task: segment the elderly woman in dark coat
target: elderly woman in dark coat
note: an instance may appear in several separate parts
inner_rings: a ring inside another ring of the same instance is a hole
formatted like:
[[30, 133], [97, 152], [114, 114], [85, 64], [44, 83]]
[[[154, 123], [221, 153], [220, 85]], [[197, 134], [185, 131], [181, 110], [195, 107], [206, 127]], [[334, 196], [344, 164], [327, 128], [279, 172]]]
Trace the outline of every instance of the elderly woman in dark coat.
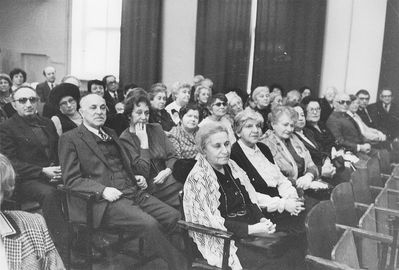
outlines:
[[178, 193], [182, 188], [182, 184], [178, 183], [172, 175], [172, 169], [177, 157], [171, 143], [160, 125], [155, 123], [148, 123], [150, 111], [150, 102], [146, 96], [139, 91], [127, 99], [124, 113], [129, 119], [129, 127], [121, 134], [120, 138], [123, 146], [130, 155], [133, 169], [137, 174], [142, 175], [148, 180], [148, 192], [168, 204], [174, 207], [179, 207]]
[[62, 84], [55, 86], [50, 93], [49, 100], [52, 106], [57, 109], [56, 115], [52, 116], [51, 118], [56, 128], [58, 135], [70, 130], [78, 126], [82, 123], [82, 117], [78, 111], [79, 107], [80, 95], [79, 88], [73, 84], [67, 83], [62, 83]]

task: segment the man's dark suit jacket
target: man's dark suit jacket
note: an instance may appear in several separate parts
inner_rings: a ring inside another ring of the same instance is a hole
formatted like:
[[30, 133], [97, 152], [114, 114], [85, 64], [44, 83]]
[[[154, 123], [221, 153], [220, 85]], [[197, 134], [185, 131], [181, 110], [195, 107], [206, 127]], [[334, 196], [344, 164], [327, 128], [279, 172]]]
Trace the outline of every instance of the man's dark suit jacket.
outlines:
[[[99, 198], [101, 197], [105, 187], [114, 187], [113, 180], [114, 174], [106, 158], [95, 140], [95, 135], [88, 130], [84, 125], [80, 125], [79, 127], [63, 134], [60, 138], [59, 143], [59, 154], [63, 180], [66, 186], [74, 190], [84, 192], [91, 192], [96, 193]], [[121, 146], [118, 138], [113, 130], [103, 127], [103, 130], [115, 141], [120, 152], [124, 167], [131, 180], [135, 179], [133, 172], [130, 167], [130, 161], [128, 156]], [[78, 221], [86, 221], [86, 210], [82, 201], [75, 199], [69, 201], [70, 208], [69, 211], [71, 219]], [[100, 224], [108, 203], [104, 200], [94, 205], [94, 226], [98, 227]], [[135, 180], [129, 183], [136, 190]]]
[[342, 145], [344, 147], [348, 150], [355, 152], [357, 152], [357, 145], [364, 143], [362, 134], [361, 134], [359, 129], [358, 129], [349, 115], [345, 112], [336, 112], [334, 111], [328, 119], [326, 124], [328, 128], [334, 136], [338, 144]]
[[49, 140], [49, 157], [46, 153], [41, 141], [37, 137], [33, 131], [27, 120], [15, 113], [12, 117], [0, 125], [0, 152], [7, 156], [10, 160], [17, 174], [17, 181], [38, 180], [46, 179], [46, 176], [42, 172], [42, 168], [50, 166], [51, 163], [58, 164], [57, 148], [58, 140], [58, 135], [52, 121], [43, 117], [37, 116], [37, 124], [43, 126], [43, 130]]
[[383, 132], [387, 135], [389, 139], [393, 139], [399, 136], [399, 107], [395, 104], [391, 104], [389, 112], [387, 113], [383, 107], [382, 102], [376, 102], [368, 106], [369, 113], [372, 119], [376, 124], [376, 128]]
[[36, 91], [37, 93], [40, 98], [41, 102], [46, 103], [50, 102], [49, 101], [49, 95], [51, 90], [47, 82], [48, 81], [43, 81], [45, 82], [39, 83], [36, 87]]
[[124, 100], [123, 92], [122, 91], [118, 89], [117, 91], [118, 101], [116, 102], [115, 100], [108, 91], [105, 91], [104, 94], [104, 99], [108, 108], [110, 114], [115, 114], [116, 112], [115, 107], [116, 103], [121, 102]]
[[320, 108], [321, 108], [320, 122], [322, 123], [326, 123], [330, 115], [333, 111], [333, 109], [325, 98], [320, 98], [322, 99], [319, 99]]

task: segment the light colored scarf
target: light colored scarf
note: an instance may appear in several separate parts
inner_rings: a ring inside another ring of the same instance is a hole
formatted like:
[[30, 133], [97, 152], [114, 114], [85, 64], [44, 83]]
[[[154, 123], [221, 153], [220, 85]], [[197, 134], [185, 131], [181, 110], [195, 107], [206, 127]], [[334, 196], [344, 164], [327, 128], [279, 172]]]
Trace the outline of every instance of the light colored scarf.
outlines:
[[[219, 191], [219, 186], [216, 175], [212, 167], [202, 154], [197, 155], [197, 162], [188, 176], [184, 186], [184, 191], [183, 206], [186, 221], [205, 226], [221, 230], [228, 231], [224, 224], [225, 220], [221, 215], [218, 209], [220, 203], [219, 199], [221, 195]], [[214, 237], [200, 233], [190, 232], [190, 235], [193, 239], [202, 255], [207, 261], [211, 265], [222, 267], [223, 251], [223, 239]], [[229, 160], [228, 164], [231, 169], [233, 177], [239, 179], [241, 183], [246, 189], [252, 202], [257, 202], [257, 197], [256, 192], [246, 174], [233, 160]], [[237, 248], [233, 240], [231, 241], [230, 250], [229, 266], [233, 269], [243, 269], [236, 254]]]

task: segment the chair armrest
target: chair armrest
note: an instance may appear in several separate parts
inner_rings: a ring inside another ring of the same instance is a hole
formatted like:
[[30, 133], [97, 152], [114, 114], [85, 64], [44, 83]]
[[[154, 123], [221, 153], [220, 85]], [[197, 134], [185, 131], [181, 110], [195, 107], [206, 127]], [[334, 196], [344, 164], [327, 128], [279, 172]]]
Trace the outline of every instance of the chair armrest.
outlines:
[[307, 267], [307, 269], [317, 269], [336, 270], [354, 270], [354, 268], [352, 268], [344, 264], [339, 263], [334, 261], [310, 255], [306, 255], [305, 259]]
[[376, 232], [369, 231], [357, 228], [339, 224], [336, 224], [336, 228], [339, 230], [351, 230], [355, 236], [369, 239], [390, 245], [394, 244], [393, 243], [393, 237], [388, 235]]
[[231, 239], [233, 235], [233, 233], [212, 228], [201, 225], [196, 224], [182, 220], [178, 220], [178, 224], [180, 228], [188, 231], [192, 231], [202, 233], [216, 237], [224, 239]]
[[57, 186], [57, 190], [64, 192], [70, 196], [75, 197], [77, 197], [86, 201], [93, 200], [93, 201], [97, 200], [98, 195], [97, 194], [93, 192], [89, 192], [75, 191], [69, 188], [62, 184], [58, 185]]

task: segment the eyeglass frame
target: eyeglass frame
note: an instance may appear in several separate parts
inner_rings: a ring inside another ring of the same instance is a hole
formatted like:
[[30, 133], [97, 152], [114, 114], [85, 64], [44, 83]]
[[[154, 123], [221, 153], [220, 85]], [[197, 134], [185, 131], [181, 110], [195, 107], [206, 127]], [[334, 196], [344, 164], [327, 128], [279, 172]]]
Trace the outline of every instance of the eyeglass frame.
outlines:
[[345, 104], [349, 106], [352, 102], [353, 101], [347, 100], [341, 100], [336, 102], [339, 103], [337, 104], [344, 105]]
[[75, 104], [78, 102], [73, 98], [72, 97], [66, 101], [60, 102], [59, 104], [60, 108], [62, 106], [67, 106], [69, 102], [69, 104]]
[[222, 107], [220, 106], [224, 105], [222, 106], [227, 107], [227, 102], [215, 102], [217, 103], [213, 103], [212, 106]]
[[39, 97], [32, 97], [34, 96], [27, 98], [25, 97], [17, 99], [12, 100], [21, 104], [26, 104], [29, 99], [29, 101], [31, 104], [35, 104], [39, 102]]

